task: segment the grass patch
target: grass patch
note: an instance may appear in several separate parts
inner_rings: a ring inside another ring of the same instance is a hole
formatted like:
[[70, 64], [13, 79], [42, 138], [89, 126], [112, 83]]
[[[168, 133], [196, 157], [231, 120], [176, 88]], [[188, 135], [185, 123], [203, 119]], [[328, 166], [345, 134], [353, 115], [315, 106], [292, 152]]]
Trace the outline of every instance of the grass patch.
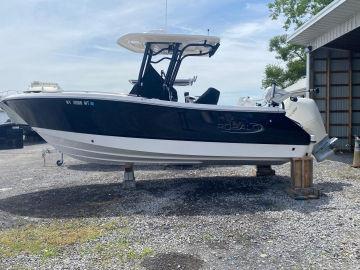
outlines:
[[140, 249], [135, 249], [133, 245], [128, 240], [124, 239], [118, 239], [108, 243], [99, 243], [91, 250], [86, 252], [94, 255], [94, 260], [99, 261], [106, 265], [108, 263], [113, 259], [116, 259], [124, 263], [131, 261], [140, 260], [155, 253], [152, 248], [146, 247]]
[[204, 242], [210, 242], [214, 240], [214, 238], [212, 234], [206, 232], [206, 234], [205, 232], [202, 236]]
[[154, 252], [151, 248], [147, 247], [145, 247], [140, 254], [141, 259], [146, 257], [149, 256], [153, 255], [154, 253]]
[[153, 255], [154, 253], [153, 249], [149, 247], [145, 247], [135, 238], [131, 234], [131, 230], [127, 227], [121, 227], [113, 231], [113, 239], [110, 239], [105, 242], [100, 241], [94, 245], [87, 245], [83, 246], [81, 252], [82, 256], [90, 257], [94, 264], [99, 266], [99, 268], [108, 268], [116, 261], [123, 263], [133, 262], [137, 263], [146, 257]]
[[48, 224], [26, 225], [28, 226], [5, 230], [0, 232], [0, 257], [9, 257], [16, 256], [20, 254], [39, 255], [43, 258], [48, 258], [53, 257], [59, 254], [63, 248], [70, 245], [79, 244], [96, 239], [100, 237], [107, 232], [116, 229], [116, 223], [112, 222], [100, 225], [92, 224], [76, 221], [69, 221], [65, 222], [55, 222]]

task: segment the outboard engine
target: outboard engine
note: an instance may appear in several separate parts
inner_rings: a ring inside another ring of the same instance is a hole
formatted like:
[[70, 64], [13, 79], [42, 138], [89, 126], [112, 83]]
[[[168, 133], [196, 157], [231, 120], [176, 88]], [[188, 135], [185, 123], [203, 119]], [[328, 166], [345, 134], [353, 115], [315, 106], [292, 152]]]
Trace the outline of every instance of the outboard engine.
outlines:
[[284, 100], [284, 104], [287, 117], [299, 123], [303, 128], [306, 131], [312, 136], [312, 140], [315, 143], [313, 149], [312, 153], [317, 161], [322, 161], [334, 153], [334, 144], [337, 140], [337, 138], [330, 138], [326, 132], [321, 115], [315, 102], [313, 99], [305, 98], [297, 98], [295, 99], [288, 99]]
[[277, 87], [275, 83], [266, 89], [267, 92], [265, 98], [269, 106], [278, 106], [283, 104], [287, 117], [300, 124], [304, 130], [311, 135], [311, 140], [313, 143], [313, 148], [312, 153], [316, 159], [319, 162], [324, 160], [334, 153], [334, 144], [337, 140], [337, 138], [330, 138], [326, 132], [322, 118], [317, 106], [313, 99], [299, 97], [312, 92], [318, 93], [320, 89], [313, 89], [307, 90], [306, 87], [289, 91]]

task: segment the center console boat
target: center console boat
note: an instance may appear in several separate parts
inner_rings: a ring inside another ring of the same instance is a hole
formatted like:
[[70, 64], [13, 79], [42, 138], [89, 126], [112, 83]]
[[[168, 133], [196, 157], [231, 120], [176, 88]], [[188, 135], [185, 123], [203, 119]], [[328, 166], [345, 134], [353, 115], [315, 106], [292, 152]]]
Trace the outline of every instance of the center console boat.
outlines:
[[[315, 155], [320, 161], [332, 152], [331, 147], [332, 142], [327, 136], [316, 105], [310, 101], [295, 100], [292, 94], [283, 93], [276, 88], [270, 89], [270, 94], [265, 105], [247, 107], [218, 105], [220, 90], [210, 87], [198, 98], [187, 98], [185, 103], [179, 102], [175, 86], [185, 82], [176, 79], [181, 65], [185, 59], [203, 56], [212, 57], [220, 47], [220, 38], [211, 36], [141, 33], [123, 35], [118, 41], [119, 45], [133, 52], [143, 54], [138, 78], [131, 81], [134, 85], [129, 94], [114, 94], [102, 92], [68, 92], [64, 91], [44, 92], [31, 92], [9, 96], [2, 100], [0, 106], [5, 110], [15, 114], [26, 122], [45, 140], [63, 153], [77, 159], [92, 163], [111, 164], [141, 164], [145, 163], [178, 164], [259, 164], [266, 165], [286, 163], [293, 158]], [[312, 110], [305, 120], [295, 112], [304, 104]], [[168, 60], [167, 71], [159, 73], [154, 66]], [[290, 116], [288, 110], [282, 105], [284, 99], [291, 98], [287, 104], [294, 112]], [[214, 79], [221, 70], [213, 68]]]

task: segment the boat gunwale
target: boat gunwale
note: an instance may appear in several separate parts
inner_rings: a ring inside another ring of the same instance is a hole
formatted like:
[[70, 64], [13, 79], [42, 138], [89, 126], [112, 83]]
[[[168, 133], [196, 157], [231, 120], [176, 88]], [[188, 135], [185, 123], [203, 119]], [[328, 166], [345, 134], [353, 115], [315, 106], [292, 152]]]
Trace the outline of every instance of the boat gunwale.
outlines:
[[68, 98], [73, 99], [79, 98], [80, 99], [85, 99], [94, 100], [94, 99], [110, 101], [119, 101], [133, 103], [140, 103], [146, 105], [152, 105], [166, 107], [171, 107], [187, 109], [205, 110], [222, 111], [246, 112], [265, 113], [281, 113], [285, 114], [285, 110], [277, 107], [246, 107], [236, 106], [214, 105], [207, 104], [187, 103], [169, 101], [165, 101], [157, 99], [149, 99], [141, 97], [125, 94], [94, 92], [69, 92], [51, 93], [27, 93], [19, 94], [8, 96], [1, 100], [0, 102], [5, 102], [11, 100], [20, 100], [36, 98], [60, 98], [64, 99]]

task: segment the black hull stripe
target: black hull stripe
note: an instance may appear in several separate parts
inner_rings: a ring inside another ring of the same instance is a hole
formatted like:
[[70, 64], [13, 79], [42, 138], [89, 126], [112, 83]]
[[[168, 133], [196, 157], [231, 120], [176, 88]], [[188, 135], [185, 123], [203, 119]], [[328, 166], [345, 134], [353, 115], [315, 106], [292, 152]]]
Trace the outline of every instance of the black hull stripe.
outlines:
[[285, 113], [261, 112], [202, 110], [180, 107], [155, 106], [148, 104], [120, 101], [74, 98], [35, 98], [11, 99], [5, 101], [6, 105], [12, 109], [32, 127], [80, 133], [110, 136], [174, 140], [217, 142], [240, 143], [267, 144], [304, 145], [310, 145], [310, 135], [303, 130], [298, 124], [286, 117]]

